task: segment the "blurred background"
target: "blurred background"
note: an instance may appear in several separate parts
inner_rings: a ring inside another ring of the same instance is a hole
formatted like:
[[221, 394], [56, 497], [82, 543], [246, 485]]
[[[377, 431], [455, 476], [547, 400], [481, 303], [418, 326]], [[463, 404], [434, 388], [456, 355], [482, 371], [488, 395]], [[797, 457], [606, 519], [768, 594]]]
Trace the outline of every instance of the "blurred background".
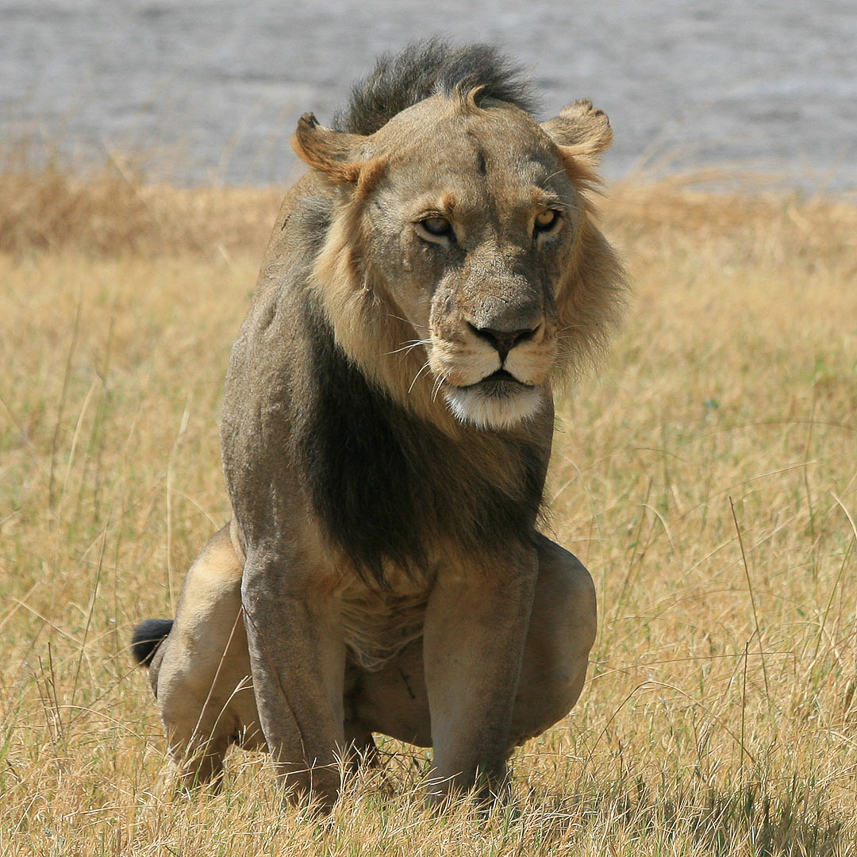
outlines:
[[148, 175], [189, 184], [264, 184], [290, 181], [297, 167], [288, 142], [298, 116], [312, 109], [324, 123], [347, 97], [351, 82], [369, 71], [377, 54], [398, 49], [408, 41], [441, 33], [457, 42], [479, 39], [500, 43], [528, 72], [546, 118], [572, 99], [589, 97], [612, 118], [616, 142], [604, 165], [608, 178], [657, 176], [711, 166], [730, 172], [760, 172], [806, 190], [853, 190], [857, 184], [857, 9], [852, 0], [691, 0], [572, 2], [568, 0], [303, 0], [0, 0], [0, 134], [7, 145], [24, 141], [67, 156], [73, 163], [103, 160], [106, 152], [146, 152]]

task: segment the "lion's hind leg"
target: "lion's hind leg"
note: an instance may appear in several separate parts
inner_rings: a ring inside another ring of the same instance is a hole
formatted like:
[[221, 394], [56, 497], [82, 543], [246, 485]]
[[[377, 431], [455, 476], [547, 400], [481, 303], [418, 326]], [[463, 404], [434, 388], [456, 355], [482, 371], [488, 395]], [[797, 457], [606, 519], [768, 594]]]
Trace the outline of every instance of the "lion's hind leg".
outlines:
[[237, 744], [248, 749], [264, 749], [250, 676], [250, 667], [240, 596], [242, 562], [233, 546], [226, 526], [213, 536], [189, 570], [179, 601], [176, 617], [165, 640], [151, 656], [152, 681], [169, 743], [169, 752], [179, 769], [179, 783], [183, 788], [217, 782], [222, 774], [224, 757], [230, 745]]
[[590, 574], [576, 557], [544, 536], [539, 536], [537, 544], [539, 559], [539, 575], [513, 715], [510, 754], [514, 747], [541, 733], [566, 716], [577, 702], [585, 681], [589, 653], [594, 642], [597, 624], [595, 589]]

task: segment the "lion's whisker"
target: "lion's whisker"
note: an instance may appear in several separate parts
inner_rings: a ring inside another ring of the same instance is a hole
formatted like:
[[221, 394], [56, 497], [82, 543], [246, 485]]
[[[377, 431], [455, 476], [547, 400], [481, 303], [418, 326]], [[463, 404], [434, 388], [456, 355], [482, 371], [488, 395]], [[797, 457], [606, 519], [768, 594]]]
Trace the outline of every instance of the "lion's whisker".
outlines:
[[429, 367], [429, 361], [426, 361], [421, 367], [416, 374], [408, 389], [407, 393], [410, 394], [412, 390], [418, 379], [425, 369]]
[[559, 175], [562, 175], [565, 171], [564, 167], [563, 169], [558, 170], [551, 174], [547, 177], [547, 181], [549, 181], [555, 177]]
[[401, 347], [385, 353], [385, 357], [391, 355], [412, 350], [420, 345], [426, 345], [430, 344], [430, 340], [426, 339], [419, 339], [415, 340], [408, 340]]
[[412, 326], [416, 328], [421, 328], [427, 330], [428, 328], [424, 325], [419, 324], [408, 319], [395, 315], [389, 312], [386, 317], [401, 321]]

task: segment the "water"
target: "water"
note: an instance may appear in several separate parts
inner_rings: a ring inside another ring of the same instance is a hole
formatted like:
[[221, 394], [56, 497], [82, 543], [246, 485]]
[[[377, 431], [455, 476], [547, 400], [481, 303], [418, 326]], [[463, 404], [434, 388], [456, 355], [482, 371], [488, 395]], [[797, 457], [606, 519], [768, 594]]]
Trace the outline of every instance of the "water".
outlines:
[[545, 119], [571, 100], [588, 96], [612, 118], [616, 141], [604, 164], [612, 178], [648, 167], [671, 170], [699, 164], [760, 168], [809, 187], [857, 188], [857, 4], [850, 0], [663, 0], [656, 2], [565, 2], [558, 0], [229, 0], [0, 0], [0, 132], [7, 143], [36, 134], [75, 157], [103, 157], [105, 150], [150, 150], [171, 178], [189, 182], [264, 183], [288, 181], [296, 166], [287, 141], [301, 113], [312, 109], [325, 122], [346, 97], [352, 81], [368, 71], [376, 54], [439, 32], [459, 41], [478, 39], [500, 42], [531, 71], [532, 84], [542, 97]]

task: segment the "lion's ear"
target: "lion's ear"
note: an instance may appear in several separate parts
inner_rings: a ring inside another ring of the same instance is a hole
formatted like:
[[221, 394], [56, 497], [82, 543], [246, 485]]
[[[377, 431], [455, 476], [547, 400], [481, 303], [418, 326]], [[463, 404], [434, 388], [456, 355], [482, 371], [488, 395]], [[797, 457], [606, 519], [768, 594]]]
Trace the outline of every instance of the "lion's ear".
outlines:
[[604, 112], [593, 107], [592, 102], [588, 100], [579, 100], [561, 109], [559, 116], [542, 124], [542, 128], [557, 144], [565, 155], [587, 161], [594, 166], [598, 161], [598, 156], [612, 144], [612, 131], [608, 118]]
[[362, 167], [367, 163], [361, 153], [366, 141], [364, 137], [327, 128], [319, 124], [313, 113], [306, 113], [300, 119], [292, 139], [292, 146], [297, 155], [311, 167], [324, 173], [337, 183], [353, 183], [358, 180]]

